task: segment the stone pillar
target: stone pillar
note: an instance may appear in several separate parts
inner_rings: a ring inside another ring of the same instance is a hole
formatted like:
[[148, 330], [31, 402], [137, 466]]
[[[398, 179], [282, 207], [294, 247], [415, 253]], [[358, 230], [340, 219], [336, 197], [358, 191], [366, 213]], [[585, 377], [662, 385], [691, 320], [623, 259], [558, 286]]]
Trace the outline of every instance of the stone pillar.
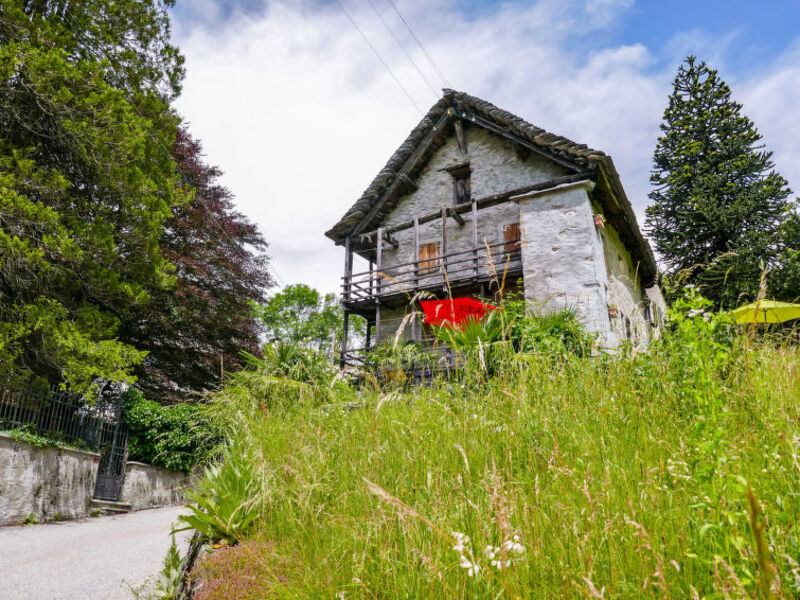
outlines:
[[548, 190], [527, 193], [514, 198], [520, 205], [520, 228], [525, 298], [540, 312], [568, 307], [575, 309], [588, 331], [599, 334], [601, 344], [608, 347], [616, 346], [618, 342], [611, 332], [607, 303], [607, 276], [602, 239], [594, 224], [589, 193], [595, 185], [590, 180], [562, 185]]

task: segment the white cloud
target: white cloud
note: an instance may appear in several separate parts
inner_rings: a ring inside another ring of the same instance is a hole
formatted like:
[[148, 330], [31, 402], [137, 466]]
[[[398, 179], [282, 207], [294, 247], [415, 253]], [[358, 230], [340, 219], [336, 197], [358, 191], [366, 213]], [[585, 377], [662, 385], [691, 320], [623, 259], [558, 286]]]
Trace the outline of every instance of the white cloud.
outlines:
[[[239, 208], [260, 225], [270, 243], [275, 268], [285, 283], [304, 282], [329, 292], [337, 289], [344, 256], [323, 234], [351, 205], [421, 117], [335, 3], [269, 2], [262, 10], [176, 27], [177, 40], [187, 58], [187, 77], [179, 109], [191, 123], [193, 133], [203, 140], [208, 157], [225, 171], [224, 183], [235, 192]], [[646, 203], [650, 159], [673, 73], [654, 71], [655, 50], [639, 45], [594, 48], [592, 36], [630, 6], [630, 0], [592, 2], [545, 0], [532, 4], [504, 4], [477, 16], [463, 14], [451, 0], [410, 0], [399, 7], [455, 88], [483, 97], [551, 131], [604, 150], [613, 156], [629, 195], [640, 216]], [[779, 167], [798, 154], [797, 124], [791, 123], [791, 106], [798, 106], [798, 56], [789, 54], [774, 70], [743, 81], [741, 99], [775, 151]], [[421, 107], [426, 110], [435, 98], [366, 3], [342, 0]], [[436, 76], [384, 0], [373, 0], [431, 80]], [[783, 173], [800, 182], [800, 173]]]

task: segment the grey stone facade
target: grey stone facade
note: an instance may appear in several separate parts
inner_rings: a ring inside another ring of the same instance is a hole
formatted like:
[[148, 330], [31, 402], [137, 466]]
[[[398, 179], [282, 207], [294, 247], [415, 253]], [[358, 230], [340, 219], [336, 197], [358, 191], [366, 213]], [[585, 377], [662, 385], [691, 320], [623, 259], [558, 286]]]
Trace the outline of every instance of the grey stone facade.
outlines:
[[[451, 90], [430, 110], [347, 214], [326, 235], [368, 260], [377, 261], [377, 230], [390, 234], [381, 245], [381, 277], [372, 277], [368, 293], [344, 298], [345, 308], [378, 322], [377, 341], [395, 337], [400, 326], [402, 337], [420, 339], [422, 327], [406, 318], [420, 294], [444, 297], [455, 287], [458, 295], [485, 296], [496, 292], [506, 265], [514, 278], [520, 278], [522, 291], [534, 312], [573, 307], [589, 331], [596, 333], [601, 344], [612, 349], [627, 339], [635, 346], [644, 346], [657, 334], [666, 306], [657, 287], [653, 286], [657, 273], [654, 257], [639, 228], [611, 159], [602, 152], [547, 132], [478, 98]], [[417, 243], [438, 245], [438, 254], [448, 255], [420, 278]], [[455, 180], [469, 170], [472, 202], [456, 204]], [[514, 231], [519, 228], [519, 251], [514, 250], [503, 232]], [[413, 227], [414, 218], [424, 221]], [[447, 216], [437, 217], [445, 208]]]
[[[523, 195], [503, 203], [477, 211], [479, 245], [502, 243], [504, 226], [520, 222], [524, 293], [533, 310], [544, 311], [570, 307], [575, 309], [589, 331], [597, 334], [605, 347], [614, 348], [627, 339], [635, 345], [647, 345], [656, 328], [646, 319], [647, 308], [653, 301], [659, 309], [648, 309], [653, 320], [666, 309], [659, 291], [654, 287], [648, 294], [636, 272], [629, 252], [612, 226], [596, 227], [593, 216], [603, 212], [591, 199], [594, 182], [587, 181]], [[563, 169], [537, 156], [521, 159], [507, 142], [485, 130], [469, 129], [466, 135], [473, 197], [484, 197], [563, 176]], [[385, 228], [453, 205], [453, 178], [445, 167], [466, 162], [454, 138], [450, 138], [432, 158], [417, 183], [418, 189], [400, 200], [385, 222]], [[401, 277], [408, 267], [394, 267], [415, 261], [414, 230], [406, 229], [394, 234], [398, 247], [387, 246], [383, 254], [383, 272], [388, 275], [384, 290], [394, 292], [412, 288], [410, 284], [392, 284], [393, 277]], [[466, 213], [464, 226], [447, 220], [447, 252], [473, 249], [472, 214]], [[380, 339], [394, 337], [411, 307], [395, 308], [382, 311]], [[438, 219], [419, 227], [419, 244], [442, 242], [442, 222]], [[421, 328], [407, 322], [400, 335], [408, 339]], [[498, 251], [498, 264], [503, 263]]]

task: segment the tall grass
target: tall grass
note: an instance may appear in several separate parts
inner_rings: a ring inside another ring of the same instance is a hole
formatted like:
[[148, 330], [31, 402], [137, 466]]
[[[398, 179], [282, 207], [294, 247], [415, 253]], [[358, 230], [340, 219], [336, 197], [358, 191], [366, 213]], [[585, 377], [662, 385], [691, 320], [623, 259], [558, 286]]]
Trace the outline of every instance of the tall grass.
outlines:
[[[448, 378], [410, 390], [355, 388], [338, 379], [318, 398], [286, 389], [293, 402], [275, 401], [282, 388], [265, 384], [257, 370], [234, 379], [214, 399], [217, 417], [227, 424], [232, 439], [245, 437], [253, 471], [271, 485], [259, 488], [259, 517], [241, 538], [271, 548], [257, 563], [286, 566], [284, 577], [271, 576], [255, 594], [249, 578], [246, 595], [236, 596], [229, 585], [225, 598], [768, 598], [800, 597], [800, 402], [800, 353], [795, 347], [740, 337], [724, 317], [707, 313], [700, 298], [689, 296], [673, 313], [671, 331], [647, 353], [593, 357], [565, 354], [508, 352], [489, 377], [478, 356], [466, 353], [467, 367]], [[248, 578], [247, 561], [243, 559], [240, 576]]]

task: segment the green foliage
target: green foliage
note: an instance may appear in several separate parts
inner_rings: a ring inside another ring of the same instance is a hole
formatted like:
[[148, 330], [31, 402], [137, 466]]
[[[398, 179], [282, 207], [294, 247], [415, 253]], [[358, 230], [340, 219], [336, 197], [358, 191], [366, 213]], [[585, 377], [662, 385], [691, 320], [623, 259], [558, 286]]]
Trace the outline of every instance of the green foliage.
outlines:
[[[786, 199], [790, 193], [785, 180], [775, 171], [770, 152], [764, 151], [759, 144], [761, 137], [751, 120], [741, 114], [741, 105], [731, 99], [731, 90], [705, 62], [698, 63], [691, 55], [679, 69], [664, 117], [653, 161], [651, 204], [647, 209], [646, 223], [648, 232], [671, 275], [682, 273], [686, 283], [698, 284], [717, 307], [733, 308], [755, 298], [758, 292], [761, 271], [765, 267], [773, 268], [781, 262], [782, 224], [789, 216], [790, 206]], [[781, 283], [777, 282], [776, 291], [781, 291]]]
[[181, 56], [169, 42], [169, 23], [165, 4], [157, 0], [124, 0], [110, 4], [96, 0], [28, 2], [2, 0], [0, 26], [0, 222], [0, 376], [41, 376], [83, 392], [96, 378], [129, 383], [131, 368], [143, 360], [144, 353], [116, 339], [120, 318], [130, 307], [147, 301], [146, 286], [171, 283], [171, 266], [158, 249], [162, 226], [173, 208], [185, 202], [189, 195], [180, 185], [169, 149], [175, 136], [177, 120], [167, 104], [177, 94], [183, 73]]
[[[263, 498], [250, 530], [235, 538], [248, 544], [276, 544], [268, 565], [286, 562], [287, 576], [243, 577], [253, 559], [232, 561], [225, 569], [207, 571], [209, 589], [225, 589], [228, 599], [255, 597], [548, 598], [552, 597], [659, 598], [766, 598], [765, 589], [787, 598], [798, 596], [800, 498], [796, 494], [800, 380], [800, 355], [796, 347], [777, 345], [768, 339], [753, 343], [691, 288], [672, 310], [662, 339], [646, 351], [588, 356], [531, 351], [504, 353], [489, 377], [470, 358], [462, 372], [407, 391], [335, 386], [315, 401], [278, 404], [262, 411], [263, 388], [256, 386], [220, 390], [210, 401], [216, 415], [226, 415], [231, 444], [248, 441], [231, 463], [243, 465], [228, 477], [270, 482], [269, 487], [254, 483], [252, 493], [234, 492], [238, 505], [253, 506], [246, 499]], [[238, 487], [214, 473], [206, 480], [205, 497]]]
[[40, 522], [36, 515], [32, 512], [27, 514], [24, 520], [19, 523], [20, 525], [24, 526], [26, 525], [37, 524]]
[[155, 589], [151, 597], [155, 600], [173, 600], [176, 594], [182, 568], [182, 560], [173, 534], [171, 537], [171, 543], [164, 560], [164, 565], [155, 582]]
[[[332, 359], [336, 358], [339, 351], [343, 326], [343, 311], [339, 302], [334, 294], [321, 295], [318, 291], [304, 284], [288, 285], [257, 308], [265, 328], [266, 339], [268, 343], [280, 342], [305, 346], [323, 353]], [[350, 324], [352, 333], [356, 336], [363, 336], [365, 329], [365, 322], [362, 317], [352, 316]]]
[[248, 437], [244, 435], [235, 438], [223, 447], [219, 460], [206, 468], [195, 486], [184, 491], [189, 503], [187, 507], [192, 513], [179, 516], [179, 522], [183, 524], [176, 531], [191, 529], [198, 531], [208, 540], [235, 543], [242, 540], [262, 514], [268, 488], [263, 474], [253, 467], [259, 462], [259, 453]]
[[593, 336], [586, 331], [575, 311], [569, 308], [537, 314], [529, 312], [528, 304], [523, 301], [514, 301], [503, 304], [506, 314], [506, 319], [510, 321], [510, 338], [516, 349], [521, 352], [559, 356], [567, 354], [582, 357], [590, 355], [595, 342]]
[[126, 411], [125, 418], [129, 428], [129, 459], [144, 462], [170, 470], [190, 473], [195, 466], [208, 458], [209, 454], [218, 441], [219, 433], [205, 417], [201, 406], [190, 404], [181, 404], [165, 406], [144, 398], [138, 390], [130, 389], [124, 397]]
[[[89, 450], [89, 446], [84, 442], [80, 440], [72, 440], [68, 443], [58, 438], [40, 434], [30, 430], [29, 425], [6, 431], [13, 440], [23, 442], [38, 448], [55, 447], [68, 448], [82, 450]], [[51, 433], [52, 436], [57, 434]]]

